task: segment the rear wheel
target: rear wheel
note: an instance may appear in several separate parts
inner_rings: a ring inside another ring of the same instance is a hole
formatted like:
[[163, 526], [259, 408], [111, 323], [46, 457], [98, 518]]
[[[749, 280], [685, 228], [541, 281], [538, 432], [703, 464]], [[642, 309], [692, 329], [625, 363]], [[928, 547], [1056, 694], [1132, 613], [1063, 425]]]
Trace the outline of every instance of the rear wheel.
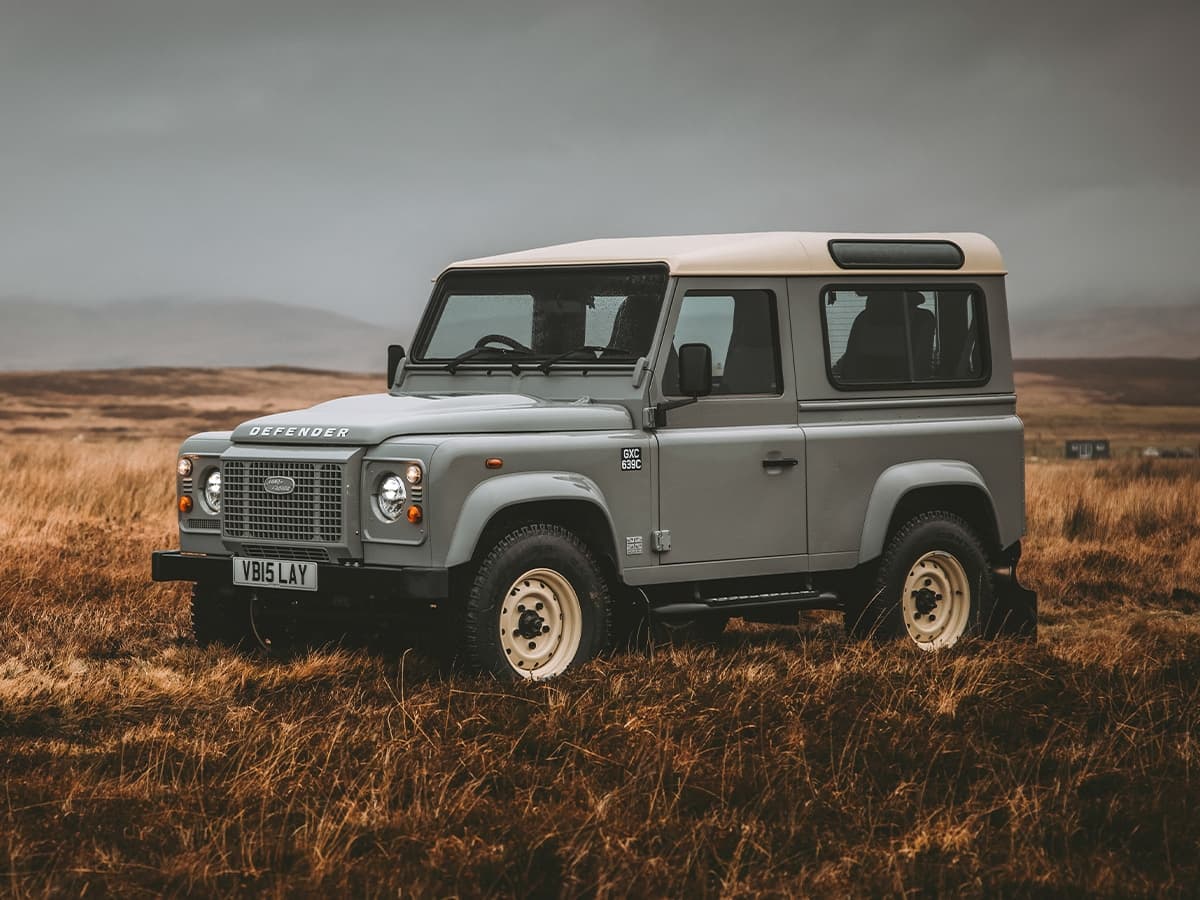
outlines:
[[878, 565], [873, 586], [846, 604], [845, 621], [847, 630], [853, 637], [887, 639], [906, 637], [922, 650], [934, 650], [952, 646], [963, 638], [981, 635], [983, 623], [989, 620], [994, 602], [994, 591], [990, 566], [981, 542], [964, 519], [942, 510], [919, 515], [901, 527], [891, 539]]
[[219, 588], [211, 585], [195, 584], [192, 589], [191, 606], [191, 619], [193, 634], [198, 644], [203, 647], [216, 645], [244, 649], [252, 644], [252, 626], [249, 604], [231, 588]]
[[560, 674], [608, 649], [611, 643], [611, 603], [608, 585], [592, 552], [578, 536], [560, 526], [538, 523], [516, 528], [497, 543], [476, 568], [465, 603], [464, 654], [471, 667], [507, 678], [546, 679]]

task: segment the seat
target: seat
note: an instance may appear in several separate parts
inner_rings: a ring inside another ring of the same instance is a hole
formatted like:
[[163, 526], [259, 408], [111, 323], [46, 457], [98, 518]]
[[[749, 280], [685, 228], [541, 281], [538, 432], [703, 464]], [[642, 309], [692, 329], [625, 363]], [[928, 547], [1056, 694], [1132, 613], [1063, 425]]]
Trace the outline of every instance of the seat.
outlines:
[[919, 292], [906, 290], [905, 294], [909, 315], [909, 332], [912, 354], [914, 373], [916, 380], [933, 378], [935, 368], [934, 353], [934, 340], [936, 332], [936, 319], [932, 311], [923, 307], [926, 298]]
[[[856, 316], [849, 335], [845, 353], [840, 363], [839, 373], [843, 381], [860, 382], [907, 382], [910, 378], [906, 349], [911, 349], [913, 373], [917, 379], [927, 379], [933, 376], [936, 318], [932, 312], [922, 307], [925, 297], [917, 291], [877, 291], [867, 294], [864, 309]], [[908, 348], [905, 341], [906, 329], [905, 317], [906, 307], [909, 319], [907, 324]]]
[[[660, 306], [655, 297], [632, 295], [622, 301], [616, 313], [607, 346], [624, 350], [637, 357], [648, 352], [658, 321]], [[607, 351], [601, 354], [601, 359], [626, 356], [626, 354]]]
[[908, 381], [909, 377], [907, 356], [904, 338], [904, 306], [899, 291], [877, 291], [867, 294], [864, 308], [854, 319], [847, 342], [846, 350], [840, 364], [840, 375], [843, 381], [862, 382]]
[[769, 299], [757, 291], [736, 298], [731, 336], [718, 393], [725, 394], [771, 394], [779, 392], [774, 330]]

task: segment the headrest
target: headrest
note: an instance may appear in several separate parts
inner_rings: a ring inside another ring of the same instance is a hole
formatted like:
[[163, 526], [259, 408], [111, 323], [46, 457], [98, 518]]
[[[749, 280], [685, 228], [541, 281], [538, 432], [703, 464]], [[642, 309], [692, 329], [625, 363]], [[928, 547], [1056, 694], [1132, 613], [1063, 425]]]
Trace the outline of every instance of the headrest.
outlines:
[[900, 292], [892, 290], [886, 290], [866, 293], [865, 309], [875, 316], [890, 315], [894, 316], [901, 313], [902, 309], [900, 302]]

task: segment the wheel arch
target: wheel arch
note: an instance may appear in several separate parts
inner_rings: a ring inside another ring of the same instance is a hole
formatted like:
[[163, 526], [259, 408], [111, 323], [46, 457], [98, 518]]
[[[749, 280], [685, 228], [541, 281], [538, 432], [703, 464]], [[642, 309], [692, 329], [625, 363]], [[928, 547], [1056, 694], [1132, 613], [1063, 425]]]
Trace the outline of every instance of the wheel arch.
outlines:
[[603, 494], [594, 481], [578, 474], [562, 472], [531, 472], [494, 477], [480, 484], [466, 498], [448, 547], [445, 562], [446, 568], [454, 568], [470, 562], [505, 533], [522, 523], [541, 522], [558, 525], [575, 533], [615, 571], [620, 564], [616, 549], [612, 518]]
[[945, 510], [963, 518], [979, 537], [990, 556], [999, 552], [999, 527], [992, 496], [980, 472], [969, 463], [952, 460], [927, 460], [895, 465], [884, 471], [877, 480], [868, 503], [859, 551], [859, 564], [866, 563], [880, 556], [889, 537], [908, 520], [924, 511]]

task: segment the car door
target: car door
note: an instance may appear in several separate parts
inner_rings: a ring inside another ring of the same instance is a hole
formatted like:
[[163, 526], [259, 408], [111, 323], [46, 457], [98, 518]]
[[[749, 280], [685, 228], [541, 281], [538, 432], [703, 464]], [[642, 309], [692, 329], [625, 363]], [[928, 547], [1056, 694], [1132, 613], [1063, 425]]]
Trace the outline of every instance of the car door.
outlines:
[[797, 569], [805, 565], [807, 549], [804, 434], [799, 426], [785, 279], [680, 278], [677, 282], [651, 390], [651, 402], [678, 398], [677, 347], [690, 342], [708, 343], [713, 354], [714, 386], [712, 395], [668, 412], [666, 423], [655, 431], [658, 445], [659, 532], [661, 566], [762, 558], [791, 559]]

